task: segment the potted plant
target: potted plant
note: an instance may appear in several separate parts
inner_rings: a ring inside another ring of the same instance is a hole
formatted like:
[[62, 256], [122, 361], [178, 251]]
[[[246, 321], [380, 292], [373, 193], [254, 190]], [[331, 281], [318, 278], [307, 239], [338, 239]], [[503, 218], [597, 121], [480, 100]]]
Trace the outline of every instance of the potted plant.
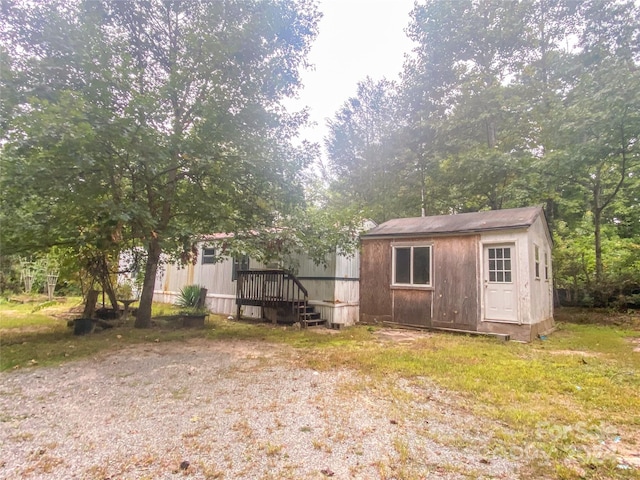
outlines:
[[176, 304], [181, 307], [179, 313], [184, 327], [203, 327], [205, 319], [210, 312], [205, 306], [205, 301], [207, 289], [196, 285], [186, 285], [181, 291]]
[[188, 328], [193, 327], [204, 327], [204, 322], [206, 318], [210, 313], [208, 309], [205, 308], [190, 307], [179, 310], [179, 314], [181, 318], [183, 326]]

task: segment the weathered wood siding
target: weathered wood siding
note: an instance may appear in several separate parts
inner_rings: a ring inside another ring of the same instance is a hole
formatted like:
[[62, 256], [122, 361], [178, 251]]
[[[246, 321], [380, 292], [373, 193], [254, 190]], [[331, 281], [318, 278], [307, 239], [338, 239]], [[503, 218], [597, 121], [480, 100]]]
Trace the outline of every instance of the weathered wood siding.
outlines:
[[478, 246], [479, 236], [475, 235], [436, 238], [433, 242], [433, 270], [434, 304], [432, 326], [469, 330], [477, 330], [480, 313], [478, 297], [479, 287], [479, 271]]
[[390, 286], [392, 269], [390, 244], [388, 240], [372, 240], [363, 241], [362, 246], [360, 273], [360, 320], [365, 323], [380, 323], [393, 320], [392, 301]]
[[417, 289], [406, 289], [397, 287], [392, 289], [393, 309], [393, 317], [392, 321], [399, 324], [412, 326], [427, 327], [431, 326], [431, 316], [433, 293], [431, 290]]
[[[363, 238], [360, 274], [360, 320], [364, 323], [390, 322], [410, 326], [437, 327], [458, 330], [508, 334], [514, 339], [528, 341], [553, 328], [551, 238], [541, 209], [529, 227], [521, 226], [494, 228], [474, 234], [469, 231], [413, 234], [406, 230], [399, 230], [397, 236], [387, 233]], [[392, 245], [432, 245], [432, 281], [430, 287], [410, 286], [392, 286]], [[512, 315], [504, 318], [488, 315], [487, 310], [496, 308], [494, 304], [488, 306], [488, 299], [496, 290], [486, 290], [491, 284], [488, 270], [489, 260], [484, 258], [488, 248], [494, 246], [507, 246], [511, 248], [512, 280], [504, 282], [506, 286], [500, 293], [501, 308], [508, 312], [513, 304]], [[535, 274], [535, 246], [539, 249], [540, 275]]]
[[477, 245], [479, 237], [476, 235], [436, 238], [414, 238], [412, 242], [432, 244], [432, 288], [392, 287], [392, 239], [373, 239], [363, 241], [360, 283], [360, 318], [362, 322], [369, 323], [391, 322], [409, 326], [428, 327], [435, 326], [476, 331], [480, 313], [479, 298]]

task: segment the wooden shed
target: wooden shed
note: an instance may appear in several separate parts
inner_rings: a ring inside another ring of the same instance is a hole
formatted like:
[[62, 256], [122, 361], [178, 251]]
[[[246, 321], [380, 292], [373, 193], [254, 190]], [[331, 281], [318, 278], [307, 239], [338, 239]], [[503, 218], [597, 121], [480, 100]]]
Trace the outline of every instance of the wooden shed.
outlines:
[[361, 237], [362, 246], [360, 276], [360, 319], [361, 323], [400, 325], [423, 328], [506, 334], [512, 339], [527, 341], [552, 330], [554, 325], [551, 253], [552, 241], [543, 209], [539, 207], [522, 208], [438, 216], [394, 219], [373, 228]]

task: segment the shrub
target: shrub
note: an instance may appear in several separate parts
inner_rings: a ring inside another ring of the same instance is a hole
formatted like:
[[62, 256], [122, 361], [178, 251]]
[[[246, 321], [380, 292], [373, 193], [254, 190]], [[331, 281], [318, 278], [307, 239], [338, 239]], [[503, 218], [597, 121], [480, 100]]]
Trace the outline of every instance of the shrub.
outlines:
[[188, 308], [194, 308], [197, 306], [200, 294], [201, 289], [202, 287], [198, 285], [187, 285], [181, 289], [180, 294], [176, 302], [177, 306]]

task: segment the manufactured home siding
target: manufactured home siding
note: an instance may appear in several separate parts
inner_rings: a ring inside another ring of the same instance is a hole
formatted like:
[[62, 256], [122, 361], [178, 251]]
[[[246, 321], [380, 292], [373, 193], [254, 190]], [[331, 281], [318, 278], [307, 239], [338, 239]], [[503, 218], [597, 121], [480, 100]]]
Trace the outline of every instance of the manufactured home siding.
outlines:
[[316, 312], [320, 313], [321, 318], [330, 323], [345, 324], [349, 325], [357, 323], [359, 311], [359, 253], [347, 258], [343, 254], [325, 256], [326, 266], [322, 264], [318, 265], [309, 257], [300, 255], [293, 256], [288, 260], [296, 275], [308, 291], [310, 305], [314, 306]]
[[477, 249], [478, 235], [437, 238], [434, 242], [434, 277], [433, 281], [435, 298], [432, 325], [440, 327], [468, 330], [476, 330], [479, 315], [478, 292], [478, 278], [479, 278]]
[[[202, 264], [200, 256], [196, 265], [189, 264], [185, 266], [181, 266], [174, 264], [164, 264], [157, 275], [153, 300], [165, 303], [175, 303], [183, 287], [187, 285], [196, 284], [208, 289], [206, 305], [212, 312], [230, 315], [236, 312], [235, 296], [236, 282], [232, 280], [232, 273], [233, 259], [226, 256], [216, 263], [210, 264]], [[244, 307], [243, 315], [250, 317], [258, 317], [262, 314], [259, 307]], [[264, 268], [263, 264], [251, 259], [250, 264], [251, 268]]]
[[307, 278], [315, 278], [319, 277], [334, 278], [336, 259], [334, 255], [326, 255], [325, 258], [326, 267], [322, 263], [318, 266], [310, 257], [299, 255], [292, 255], [285, 263], [285, 267], [288, 262], [291, 266], [293, 271], [297, 277], [302, 279]]
[[353, 255], [349, 256], [339, 255], [336, 260], [335, 276], [338, 278], [345, 278], [358, 279], [359, 277], [360, 254], [357, 250]]
[[392, 300], [390, 291], [391, 277], [391, 248], [388, 240], [367, 240], [362, 246], [360, 273], [360, 319], [366, 323], [380, 323], [386, 321], [392, 321]]
[[[309, 303], [321, 314], [321, 318], [330, 323], [353, 324], [358, 321], [359, 307], [359, 256], [346, 257], [342, 255], [329, 254], [326, 258], [327, 267], [323, 264], [317, 265], [307, 255], [294, 255], [282, 263], [294, 272], [308, 292]], [[230, 315], [236, 314], [237, 309], [235, 301], [236, 289], [236, 281], [232, 280], [233, 260], [229, 257], [223, 257], [217, 263], [202, 264], [200, 257], [195, 265], [180, 266], [175, 264], [166, 264], [162, 270], [158, 272], [154, 294], [154, 302], [175, 303], [181, 290], [185, 285], [198, 284], [208, 289], [206, 304], [212, 312]], [[244, 306], [241, 315], [249, 317], [260, 317], [262, 313], [260, 307]], [[266, 265], [252, 258], [249, 263], [250, 270], [266, 269]]]

